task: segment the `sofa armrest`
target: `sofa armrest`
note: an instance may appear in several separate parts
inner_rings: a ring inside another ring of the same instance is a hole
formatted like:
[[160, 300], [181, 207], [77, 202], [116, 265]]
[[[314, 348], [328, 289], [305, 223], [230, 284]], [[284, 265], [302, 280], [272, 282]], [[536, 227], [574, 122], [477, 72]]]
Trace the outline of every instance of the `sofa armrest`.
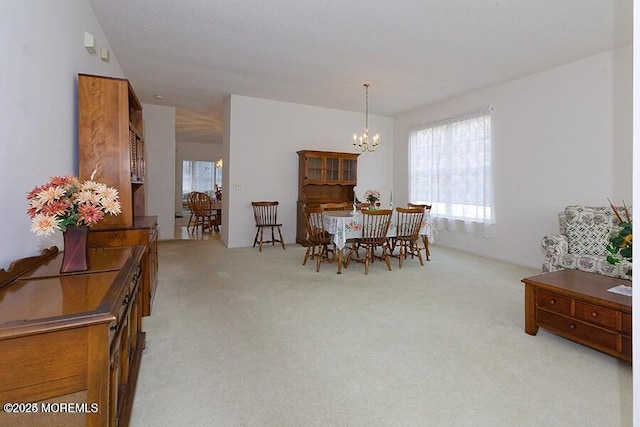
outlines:
[[562, 234], [548, 234], [543, 237], [541, 243], [541, 248], [545, 256], [545, 257], [552, 256], [556, 256], [563, 255], [568, 253], [568, 240], [566, 235]]

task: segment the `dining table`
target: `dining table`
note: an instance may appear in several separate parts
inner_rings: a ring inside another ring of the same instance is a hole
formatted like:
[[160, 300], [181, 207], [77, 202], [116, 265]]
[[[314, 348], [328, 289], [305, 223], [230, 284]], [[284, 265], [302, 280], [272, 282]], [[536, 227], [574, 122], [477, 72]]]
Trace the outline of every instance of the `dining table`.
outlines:
[[[362, 237], [363, 216], [360, 210], [346, 211], [343, 210], [339, 211], [323, 211], [323, 224], [326, 232], [331, 235], [331, 239], [337, 249], [338, 261], [338, 269], [337, 273], [341, 274], [343, 264], [344, 248], [348, 239]], [[433, 243], [435, 236], [435, 232], [432, 226], [430, 214], [425, 212], [420, 230], [420, 235], [426, 236], [430, 243]], [[395, 237], [397, 234], [397, 212], [393, 211], [390, 225], [387, 233], [387, 237]]]
[[211, 220], [211, 224], [208, 225], [216, 231], [219, 231], [219, 228], [222, 224], [222, 217], [221, 213], [222, 209], [222, 201], [214, 199], [211, 203], [211, 208], [210, 206], [209, 212]]

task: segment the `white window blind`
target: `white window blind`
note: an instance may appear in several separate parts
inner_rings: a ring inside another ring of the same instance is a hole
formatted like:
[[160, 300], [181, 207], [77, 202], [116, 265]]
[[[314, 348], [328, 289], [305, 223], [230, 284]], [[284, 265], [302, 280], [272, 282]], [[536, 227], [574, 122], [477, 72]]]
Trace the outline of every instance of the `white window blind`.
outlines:
[[495, 221], [492, 186], [491, 111], [488, 107], [415, 128], [410, 131], [409, 142], [409, 196], [412, 203], [432, 204], [431, 215], [436, 228], [451, 230], [459, 229], [488, 237], [492, 234]]
[[197, 191], [207, 193], [211, 197], [213, 197], [215, 180], [214, 175], [214, 163], [207, 161], [198, 161], [184, 160], [183, 163], [183, 185], [182, 183], [183, 196], [192, 191]]

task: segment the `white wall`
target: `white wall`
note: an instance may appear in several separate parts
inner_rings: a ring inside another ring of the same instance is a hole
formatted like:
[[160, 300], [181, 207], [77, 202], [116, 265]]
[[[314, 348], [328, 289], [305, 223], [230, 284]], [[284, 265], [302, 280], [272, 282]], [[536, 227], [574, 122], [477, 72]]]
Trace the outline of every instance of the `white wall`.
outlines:
[[[223, 141], [228, 169], [225, 162], [225, 200], [229, 202], [228, 212], [223, 212], [223, 217], [227, 218], [228, 234], [223, 230], [222, 240], [230, 247], [251, 246], [255, 232], [251, 201], [262, 200], [279, 200], [278, 218], [283, 224], [283, 235], [287, 243], [295, 242], [298, 165], [297, 150], [314, 149], [328, 151], [353, 152], [352, 135], [364, 131], [364, 113], [359, 113], [232, 95], [227, 103], [229, 111], [225, 119], [225, 125], [229, 130], [229, 137]], [[361, 155], [358, 160], [358, 191], [360, 199], [367, 188], [378, 189], [383, 195], [383, 203], [387, 200], [393, 184], [393, 118], [369, 115], [370, 131], [380, 134], [381, 141], [380, 148], [375, 152]]]
[[618, 203], [631, 200], [632, 142], [631, 138], [632, 120], [632, 48], [628, 46], [510, 82], [444, 101], [400, 115], [395, 120], [395, 146], [396, 156], [394, 166], [398, 205], [407, 201], [407, 142], [410, 127], [450, 116], [486, 105], [493, 106], [494, 192], [496, 219], [496, 235], [492, 238], [486, 239], [459, 232], [440, 231], [437, 243], [526, 266], [541, 267], [540, 241], [544, 234], [558, 232], [557, 212], [572, 204], [607, 206], [607, 197]]
[[0, 169], [3, 173], [0, 182], [0, 242], [0, 268], [4, 268], [13, 260], [38, 253], [40, 248], [62, 243], [59, 236], [50, 241], [41, 241], [30, 230], [30, 222], [26, 212], [26, 193], [34, 187], [45, 183], [50, 176], [66, 174], [74, 175], [78, 174], [77, 123], [77, 73], [83, 73], [125, 77], [112, 50], [109, 62], [102, 62], [98, 56], [89, 54], [83, 45], [84, 31], [93, 33], [99, 46], [111, 48], [89, 2], [84, 0], [32, 0], [28, 1], [6, 0], [0, 2]]
[[174, 239], [174, 212], [176, 144], [175, 139], [175, 107], [171, 107], [148, 104], [143, 104], [143, 109], [146, 167], [146, 181], [145, 185], [146, 197], [146, 215], [158, 215], [159, 240]]
[[[176, 142], [175, 183], [175, 204], [174, 208], [176, 213], [182, 213], [182, 183], [183, 161], [204, 161], [215, 162], [223, 157], [223, 144], [202, 143]], [[223, 190], [226, 186], [223, 178]]]

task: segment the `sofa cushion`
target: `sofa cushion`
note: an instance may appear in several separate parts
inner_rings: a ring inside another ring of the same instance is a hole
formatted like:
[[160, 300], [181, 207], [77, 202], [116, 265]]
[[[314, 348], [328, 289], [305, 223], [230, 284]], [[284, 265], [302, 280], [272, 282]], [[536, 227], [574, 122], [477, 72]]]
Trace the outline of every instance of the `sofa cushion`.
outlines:
[[569, 206], [565, 209], [566, 221], [566, 231], [568, 239], [568, 250], [570, 254], [603, 255], [607, 254], [606, 247], [609, 242], [609, 238], [613, 224], [613, 214], [610, 207]]

